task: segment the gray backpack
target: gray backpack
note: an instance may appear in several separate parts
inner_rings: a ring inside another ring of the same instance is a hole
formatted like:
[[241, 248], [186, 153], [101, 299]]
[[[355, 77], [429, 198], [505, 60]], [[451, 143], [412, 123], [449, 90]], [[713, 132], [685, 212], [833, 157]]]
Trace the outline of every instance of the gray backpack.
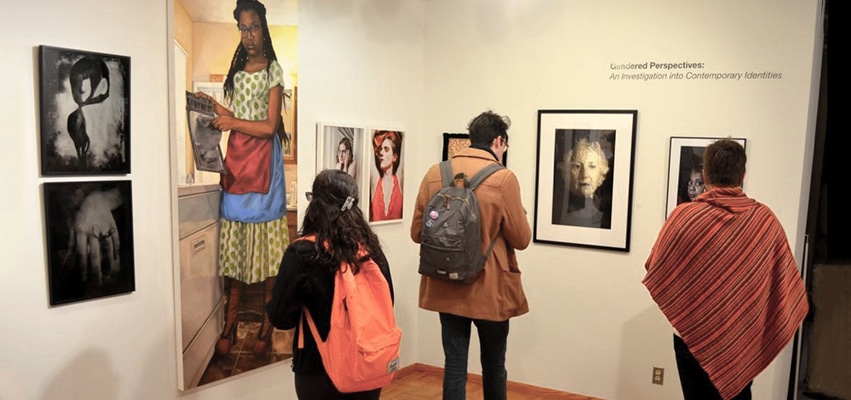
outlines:
[[[423, 216], [421, 237], [419, 273], [434, 278], [464, 284], [469, 283], [477, 277], [493, 247], [496, 237], [491, 243], [485, 254], [481, 253], [480, 209], [474, 191], [478, 185], [494, 172], [504, 168], [501, 164], [495, 163], [487, 166], [477, 173], [468, 181], [463, 172], [453, 176], [452, 163], [448, 160], [440, 163], [440, 167], [443, 185], [431, 198], [424, 211]], [[464, 187], [455, 186], [456, 180], [463, 180]]]

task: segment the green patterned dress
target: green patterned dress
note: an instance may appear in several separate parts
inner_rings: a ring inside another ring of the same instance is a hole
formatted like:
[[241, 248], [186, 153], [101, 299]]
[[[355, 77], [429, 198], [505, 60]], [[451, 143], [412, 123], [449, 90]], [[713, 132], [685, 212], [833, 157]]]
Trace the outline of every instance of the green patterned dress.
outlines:
[[[248, 284], [260, 282], [277, 274], [283, 254], [290, 242], [285, 213], [282, 217], [266, 222], [241, 222], [222, 218], [219, 262], [221, 275], [233, 278]], [[269, 92], [274, 86], [282, 85], [283, 71], [277, 61], [273, 61], [267, 73], [266, 69], [251, 73], [239, 70], [234, 78], [234, 91], [232, 103], [232, 110], [236, 118], [246, 120], [266, 120], [268, 115]], [[274, 156], [281, 157], [279, 139], [274, 137]], [[285, 194], [285, 185], [278, 187], [273, 183], [270, 192], [279, 190]], [[281, 177], [283, 173], [283, 163], [281, 159], [272, 161], [279, 163]], [[286, 207], [284, 194], [284, 212]]]

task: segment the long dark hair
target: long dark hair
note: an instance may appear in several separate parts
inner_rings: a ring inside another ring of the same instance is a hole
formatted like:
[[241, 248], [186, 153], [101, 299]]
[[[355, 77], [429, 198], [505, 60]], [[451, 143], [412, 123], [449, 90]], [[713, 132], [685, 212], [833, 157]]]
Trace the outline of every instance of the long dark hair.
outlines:
[[[359, 190], [354, 179], [344, 171], [331, 169], [321, 171], [316, 177], [312, 186], [312, 198], [306, 210], [299, 236], [315, 235], [316, 261], [321, 264], [331, 264], [336, 271], [342, 261], [352, 264], [354, 274], [359, 271], [357, 252], [361, 245], [372, 255], [383, 254], [377, 237], [370, 227], [359, 207]], [[344, 207], [351, 196], [350, 208]], [[327, 251], [323, 251], [322, 246], [327, 243]]]
[[[238, 24], [241, 13], [245, 11], [255, 11], [261, 21], [263, 33], [263, 52], [268, 61], [266, 69], [268, 71], [273, 61], [277, 61], [276, 54], [272, 44], [267, 22], [265, 5], [256, 0], [238, 0], [233, 15]], [[232, 59], [228, 75], [224, 83], [224, 90], [225, 98], [229, 103], [232, 99], [234, 88], [234, 77], [237, 72], [243, 70], [247, 62], [247, 52], [242, 45], [242, 40], [238, 44]]]

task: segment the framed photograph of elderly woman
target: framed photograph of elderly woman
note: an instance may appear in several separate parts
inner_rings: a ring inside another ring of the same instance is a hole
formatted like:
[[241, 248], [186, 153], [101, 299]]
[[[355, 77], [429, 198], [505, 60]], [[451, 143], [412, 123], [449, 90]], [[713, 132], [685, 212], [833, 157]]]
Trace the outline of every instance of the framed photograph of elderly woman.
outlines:
[[125, 174], [130, 172], [130, 57], [44, 46], [39, 46], [39, 73], [41, 160], [41, 175], [86, 175]]
[[382, 129], [370, 129], [369, 138], [369, 145], [371, 149], [370, 177], [369, 186], [370, 190], [369, 205], [369, 221], [372, 223], [401, 222], [403, 215], [404, 151], [404, 132], [396, 129]]
[[[665, 213], [666, 219], [677, 205], [693, 201], [706, 190], [703, 174], [703, 155], [706, 148], [715, 141], [722, 138], [690, 137], [670, 137], [668, 176], [668, 184]], [[733, 140], [741, 144], [746, 150], [746, 138], [733, 138]]]
[[636, 136], [637, 110], [538, 110], [538, 123], [536, 193], [533, 238], [534, 242], [596, 248], [629, 252], [634, 148]]
[[339, 169], [345, 171], [354, 178], [360, 188], [361, 208], [365, 215], [367, 211], [363, 205], [364, 199], [368, 199], [369, 194], [365, 160], [365, 155], [363, 149], [365, 127], [349, 124], [327, 123], [319, 123], [316, 147], [316, 172], [328, 169]]
[[62, 182], [48, 182], [43, 185], [47, 247], [49, 299], [52, 306], [135, 291], [135, 285], [131, 181], [118, 181]]

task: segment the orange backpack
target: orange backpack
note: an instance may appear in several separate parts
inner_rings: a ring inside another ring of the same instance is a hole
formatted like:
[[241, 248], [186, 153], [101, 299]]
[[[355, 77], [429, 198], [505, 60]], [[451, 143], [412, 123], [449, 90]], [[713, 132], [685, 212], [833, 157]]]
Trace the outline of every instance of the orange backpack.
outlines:
[[[362, 246], [356, 255], [360, 261], [360, 271], [354, 275], [348, 263], [343, 262], [335, 277], [335, 288], [331, 307], [330, 328], [327, 339], [323, 342], [308, 309], [303, 306], [303, 311], [321, 356], [326, 371], [337, 390], [343, 393], [359, 392], [381, 388], [390, 383], [396, 371], [400, 368], [399, 353], [402, 333], [396, 323], [389, 286], [378, 265], [369, 256]], [[298, 348], [304, 348], [304, 326], [301, 318]], [[315, 241], [315, 236], [307, 236], [298, 240]]]

